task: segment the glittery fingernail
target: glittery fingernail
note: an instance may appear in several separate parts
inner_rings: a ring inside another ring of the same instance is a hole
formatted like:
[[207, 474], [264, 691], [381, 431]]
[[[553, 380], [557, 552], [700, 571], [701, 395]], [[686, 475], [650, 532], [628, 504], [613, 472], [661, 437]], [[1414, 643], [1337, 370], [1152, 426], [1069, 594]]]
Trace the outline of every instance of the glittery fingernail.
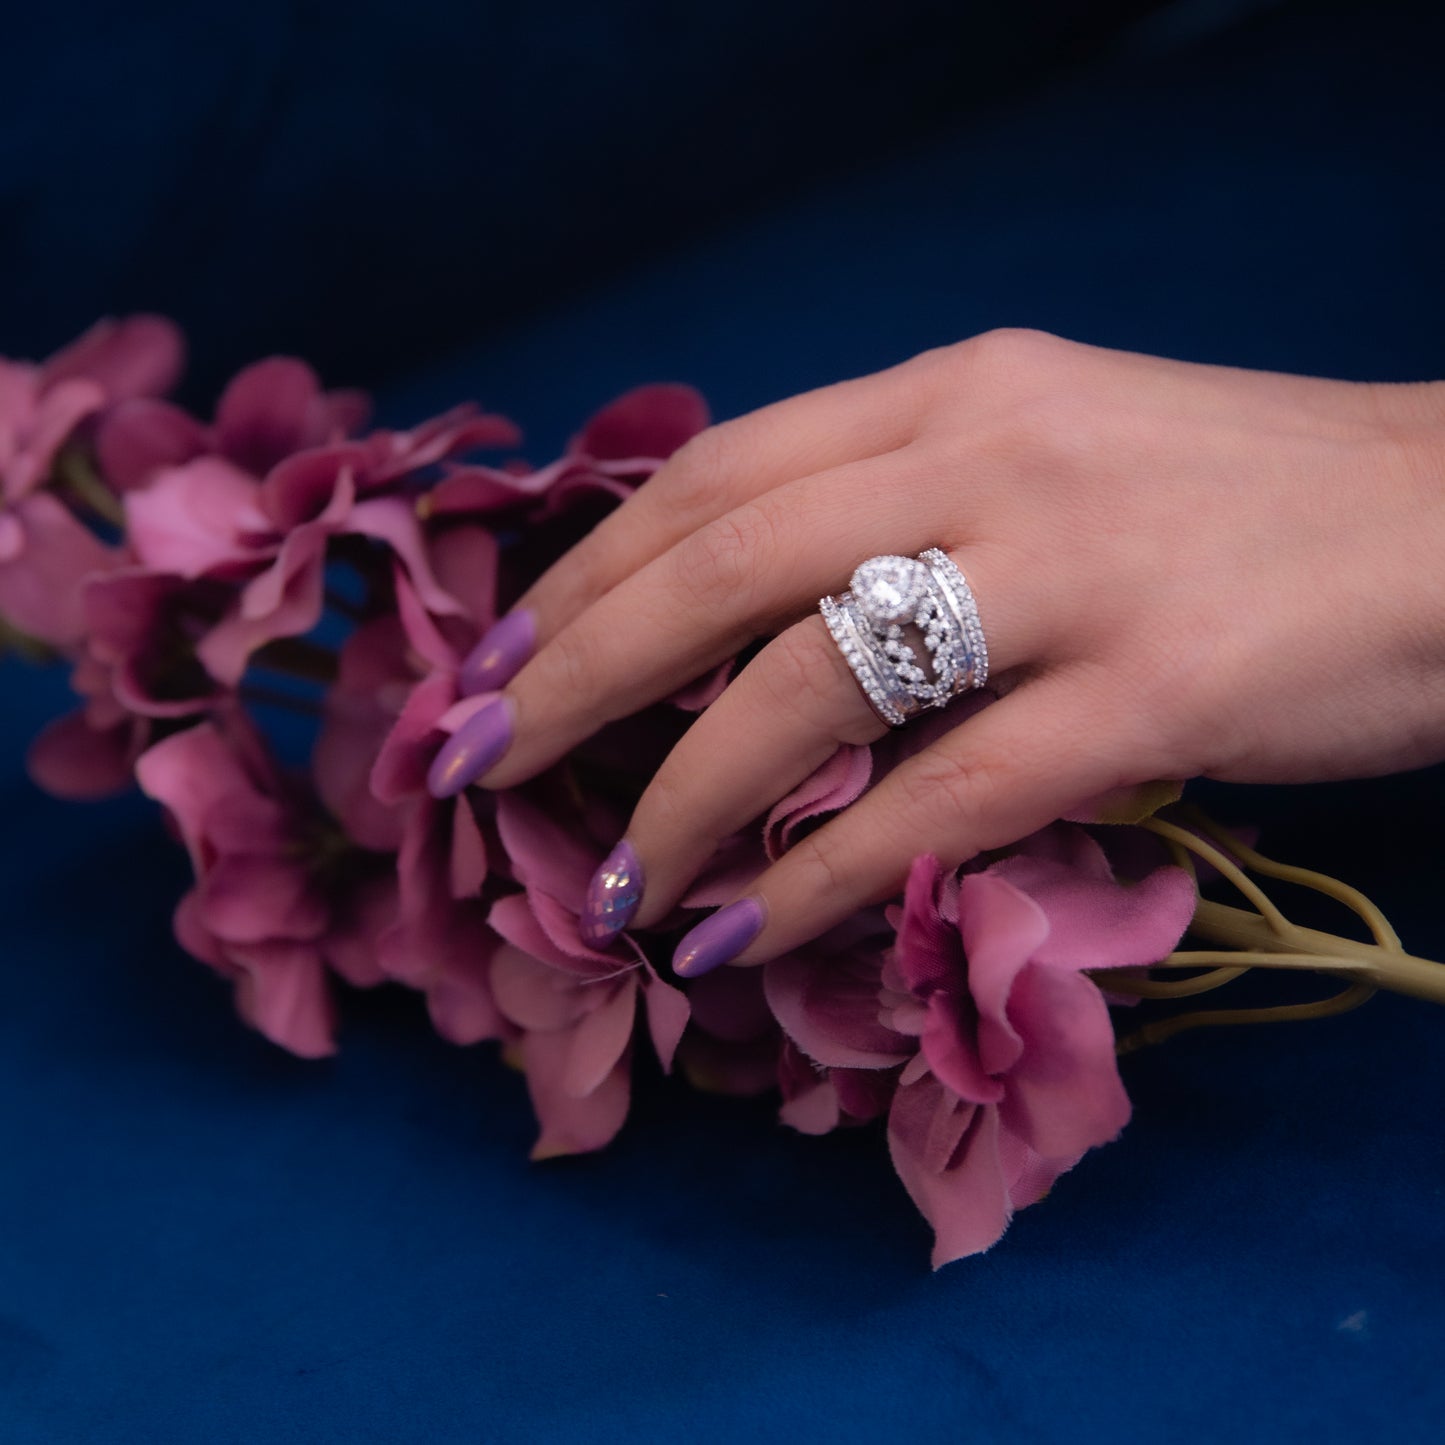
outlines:
[[756, 898], [748, 897], [722, 907], [691, 929], [680, 941], [674, 953], [672, 964], [674, 972], [685, 978], [696, 977], [732, 960], [748, 946], [761, 930], [764, 920], [763, 908]]
[[536, 643], [536, 617], [530, 609], [519, 609], [508, 613], [489, 629], [464, 660], [459, 670], [458, 685], [462, 694], [468, 696], [505, 686], [533, 653]]
[[504, 754], [512, 741], [513, 724], [510, 701], [500, 694], [464, 722], [439, 750], [430, 767], [427, 779], [428, 790], [434, 797], [444, 798], [456, 795], [489, 770]]
[[632, 845], [625, 838], [619, 842], [594, 874], [590, 882], [579, 927], [584, 942], [596, 947], [603, 947], [630, 923], [640, 903], [644, 884], [643, 868]]

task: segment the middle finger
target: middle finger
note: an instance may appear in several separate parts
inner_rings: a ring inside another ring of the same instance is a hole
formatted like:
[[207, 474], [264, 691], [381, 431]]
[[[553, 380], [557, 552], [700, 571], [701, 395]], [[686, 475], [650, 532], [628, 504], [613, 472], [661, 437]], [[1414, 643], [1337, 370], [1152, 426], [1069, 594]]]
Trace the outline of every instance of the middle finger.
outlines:
[[474, 782], [490, 788], [512, 787], [548, 767], [602, 726], [670, 695], [761, 636], [772, 635], [815, 608], [819, 596], [838, 587], [870, 551], [917, 552], [932, 544], [946, 548], [967, 539], [939, 536], [922, 519], [939, 513], [937, 465], [912, 447], [815, 474], [756, 498], [703, 527], [603, 595], [538, 651], [505, 688], [448, 740], [433, 772], [442, 792], [454, 792]]

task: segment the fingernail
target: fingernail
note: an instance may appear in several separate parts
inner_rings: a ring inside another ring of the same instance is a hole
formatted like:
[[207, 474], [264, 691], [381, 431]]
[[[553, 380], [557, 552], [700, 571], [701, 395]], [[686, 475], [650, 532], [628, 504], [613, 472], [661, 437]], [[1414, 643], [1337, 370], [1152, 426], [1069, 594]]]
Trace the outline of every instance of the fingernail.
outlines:
[[623, 838], [596, 871], [590, 882], [579, 927], [583, 941], [593, 946], [603, 946], [630, 923], [640, 903], [644, 882], [641, 864], [630, 842]]
[[736, 957], [757, 936], [764, 922], [763, 908], [756, 898], [748, 897], [720, 908], [693, 928], [680, 940], [673, 957], [673, 972], [687, 978], [700, 976]]
[[429, 769], [427, 779], [428, 789], [434, 797], [443, 798], [454, 796], [491, 768], [506, 751], [512, 740], [513, 724], [509, 699], [500, 695], [469, 717], [440, 748]]
[[488, 630], [462, 663], [457, 676], [461, 694], [468, 696], [505, 686], [532, 654], [536, 643], [536, 618], [532, 610], [523, 608], [507, 613]]

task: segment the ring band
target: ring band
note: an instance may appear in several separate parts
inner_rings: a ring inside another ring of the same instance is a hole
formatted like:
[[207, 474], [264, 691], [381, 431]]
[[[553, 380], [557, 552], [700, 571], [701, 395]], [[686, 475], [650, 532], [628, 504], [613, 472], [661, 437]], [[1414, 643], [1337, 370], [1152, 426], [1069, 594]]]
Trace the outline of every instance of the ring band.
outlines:
[[[855, 569], [847, 591], [819, 599], [819, 608], [832, 636], [875, 712], [891, 726], [898, 726], [926, 710], [943, 706], [960, 693], [984, 686], [988, 675], [987, 649], [974, 595], [960, 568], [936, 546], [912, 558], [884, 554], [867, 560]], [[929, 658], [922, 664], [904, 629], [912, 623]]]

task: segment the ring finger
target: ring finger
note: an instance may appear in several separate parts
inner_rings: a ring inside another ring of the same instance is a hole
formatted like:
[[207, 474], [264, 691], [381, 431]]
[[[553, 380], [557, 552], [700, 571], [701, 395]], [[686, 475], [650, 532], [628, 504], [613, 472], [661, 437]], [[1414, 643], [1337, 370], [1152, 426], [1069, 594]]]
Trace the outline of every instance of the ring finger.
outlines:
[[[594, 879], [582, 925], [589, 942], [602, 946], [628, 925], [650, 926], [667, 914], [723, 841], [774, 805], [834, 754], [840, 744], [870, 744], [889, 730], [873, 710], [819, 615], [791, 625], [768, 644], [694, 723], [670, 753], [640, 799], [625, 834]], [[974, 547], [953, 552], [978, 595], [994, 677], [1040, 659], [1047, 606], [1035, 582], [1024, 588], [1008, 579], [1026, 575], [997, 548]]]

